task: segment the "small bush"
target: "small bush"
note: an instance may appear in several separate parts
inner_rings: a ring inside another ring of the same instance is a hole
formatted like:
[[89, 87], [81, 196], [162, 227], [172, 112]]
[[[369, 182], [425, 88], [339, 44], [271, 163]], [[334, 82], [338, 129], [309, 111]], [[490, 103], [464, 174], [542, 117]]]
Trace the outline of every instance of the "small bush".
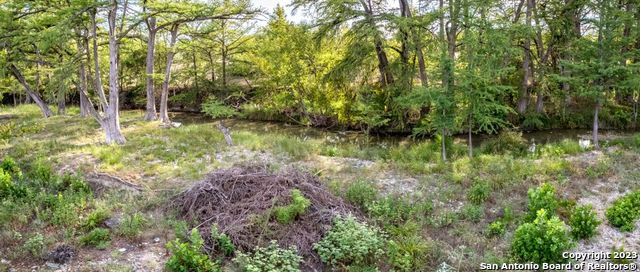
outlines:
[[86, 230], [91, 230], [101, 225], [110, 217], [110, 213], [106, 210], [102, 208], [98, 208], [90, 213], [85, 221], [82, 226]]
[[249, 272], [275, 271], [290, 272], [296, 272], [301, 270], [299, 268], [302, 257], [297, 254], [297, 250], [295, 248], [283, 249], [279, 247], [275, 241], [271, 241], [267, 247], [257, 247], [252, 254], [238, 253], [238, 257], [234, 258], [234, 262], [244, 271]]
[[109, 230], [102, 228], [95, 228], [80, 238], [80, 243], [85, 246], [93, 246], [100, 249], [104, 249], [108, 246], [110, 239], [110, 234]]
[[213, 118], [227, 118], [232, 117], [238, 114], [238, 113], [235, 109], [224, 104], [218, 100], [214, 98], [209, 98], [206, 102], [202, 104], [202, 112], [209, 116]]
[[41, 233], [36, 233], [35, 235], [27, 240], [24, 245], [24, 249], [28, 251], [30, 253], [35, 257], [41, 257], [44, 249], [45, 244], [44, 243], [44, 237]]
[[395, 238], [389, 242], [387, 247], [388, 251], [387, 254], [389, 257], [389, 263], [398, 271], [419, 271], [427, 266], [432, 250], [432, 245], [415, 233], [406, 237], [399, 237]]
[[610, 224], [621, 229], [623, 231], [630, 231], [634, 230], [636, 220], [640, 219], [640, 191], [635, 191], [619, 198], [613, 202], [613, 203], [606, 211], [606, 216]]
[[347, 189], [345, 195], [346, 199], [350, 202], [362, 208], [364, 208], [376, 199], [378, 193], [376, 188], [370, 182], [359, 180], [350, 184]]
[[488, 232], [489, 236], [501, 236], [505, 233], [506, 227], [506, 225], [500, 220], [498, 220], [493, 222], [488, 225]]
[[462, 215], [465, 220], [468, 220], [472, 222], [479, 222], [483, 216], [484, 214], [484, 207], [480, 205], [465, 205], [462, 210]]
[[597, 218], [592, 206], [590, 204], [585, 206], [579, 206], [574, 209], [569, 220], [569, 224], [571, 227], [571, 233], [575, 238], [580, 239], [586, 239], [592, 237], [596, 232], [596, 230], [600, 222]]
[[527, 140], [523, 138], [521, 132], [509, 131], [503, 131], [496, 137], [486, 141], [480, 146], [481, 153], [488, 154], [505, 154], [510, 153], [514, 155], [521, 155], [526, 153], [528, 146]]
[[491, 189], [490, 185], [486, 182], [482, 181], [480, 182], [476, 182], [470, 189], [467, 196], [469, 200], [470, 201], [475, 204], [481, 204], [485, 202], [490, 197]]
[[167, 247], [171, 254], [165, 265], [167, 271], [176, 272], [208, 272], [221, 271], [217, 264], [211, 260], [207, 255], [202, 252], [204, 241], [196, 228], [192, 229], [189, 241], [183, 242], [179, 239], [177, 239], [167, 244]]
[[1, 169], [6, 173], [11, 174], [14, 178], [18, 178], [22, 177], [22, 172], [20, 168], [12, 157], [11, 157], [6, 156], [0, 164], [0, 169]]
[[130, 215], [126, 215], [121, 222], [118, 227], [118, 232], [119, 234], [129, 238], [134, 238], [141, 234], [143, 228], [147, 223], [147, 221], [143, 215], [137, 212]]
[[547, 183], [543, 183], [540, 187], [536, 188], [532, 188], [528, 190], [528, 209], [529, 211], [527, 219], [530, 221], [535, 219], [539, 210], [544, 208], [546, 216], [551, 216], [555, 213], [558, 206], [558, 202], [555, 195], [555, 188], [551, 185]]
[[592, 179], [600, 178], [606, 176], [609, 172], [611, 169], [610, 160], [606, 159], [599, 159], [595, 164], [586, 168], [585, 171], [586, 176]]
[[290, 191], [292, 201], [290, 205], [284, 206], [276, 207], [274, 211], [274, 215], [277, 221], [282, 224], [288, 224], [292, 222], [297, 217], [303, 215], [306, 210], [310, 205], [311, 203], [309, 199], [305, 198], [303, 194], [297, 189], [294, 189]]
[[359, 222], [352, 216], [346, 217], [339, 217], [334, 220], [333, 227], [318, 243], [314, 244], [314, 248], [318, 253], [322, 261], [333, 266], [354, 264], [358, 265], [372, 262], [383, 254], [383, 248], [385, 245], [385, 236], [378, 228]]
[[216, 247], [215, 249], [226, 256], [232, 256], [235, 251], [235, 247], [233, 243], [229, 237], [225, 234], [219, 232], [217, 227], [216, 225], [212, 225], [211, 232], [211, 237], [212, 239], [215, 243]]
[[572, 245], [566, 225], [556, 216], [550, 217], [544, 209], [538, 211], [535, 221], [531, 223], [525, 223], [517, 228], [513, 238], [511, 249], [513, 255], [519, 261], [539, 263], [566, 263], [567, 259], [562, 258], [562, 253], [570, 249]]

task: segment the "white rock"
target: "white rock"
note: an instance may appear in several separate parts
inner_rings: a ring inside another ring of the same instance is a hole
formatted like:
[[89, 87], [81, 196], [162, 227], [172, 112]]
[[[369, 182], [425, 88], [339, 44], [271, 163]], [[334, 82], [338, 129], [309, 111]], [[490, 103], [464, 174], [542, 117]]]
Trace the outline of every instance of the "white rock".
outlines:
[[121, 253], [126, 251], [128, 249], [124, 248], [122, 248], [118, 249], [119, 253], [120, 251]]

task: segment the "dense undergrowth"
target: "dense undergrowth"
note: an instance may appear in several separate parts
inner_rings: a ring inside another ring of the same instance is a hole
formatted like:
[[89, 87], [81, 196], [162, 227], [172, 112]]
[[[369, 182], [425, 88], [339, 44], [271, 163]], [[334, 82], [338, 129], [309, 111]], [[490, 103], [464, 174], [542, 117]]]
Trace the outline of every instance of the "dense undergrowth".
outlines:
[[[93, 120], [61, 115], [42, 121], [35, 107], [25, 106], [2, 110], [17, 116], [0, 123], [0, 151], [4, 158], [0, 175], [0, 219], [2, 247], [10, 260], [25, 260], [26, 256], [39, 256], [35, 260], [44, 260], [46, 253], [62, 242], [80, 250], [113, 247], [113, 241], [135, 241], [151, 229], [171, 233], [168, 247], [171, 253], [167, 267], [174, 271], [193, 271], [189, 267], [196, 265], [208, 271], [231, 268], [254, 272], [272, 266], [293, 272], [300, 268], [301, 259], [296, 248], [269, 244], [252, 250], [240, 250], [221, 232], [194, 233], [187, 226], [172, 232], [170, 216], [149, 218], [149, 210], [167, 200], [158, 190], [171, 194], [211, 171], [262, 156], [275, 168], [302, 162], [314, 163], [310, 170], [321, 177], [335, 194], [360, 210], [367, 219], [358, 221], [345, 215], [313, 246], [327, 267], [353, 271], [385, 270], [406, 271], [431, 271], [439, 267], [451, 267], [460, 271], [476, 270], [480, 262], [543, 261], [559, 261], [558, 250], [571, 250], [583, 240], [597, 239], [602, 224], [612, 225], [618, 231], [633, 231], [638, 219], [638, 152], [640, 148], [640, 135], [613, 138], [604, 143], [603, 152], [594, 152], [573, 140], [538, 145], [534, 149], [516, 132], [504, 132], [474, 149], [474, 158], [468, 158], [466, 146], [458, 141], [449, 143], [450, 158], [446, 163], [440, 160], [438, 140], [403, 142], [393, 146], [329, 143], [324, 139], [295, 137], [279, 132], [258, 133], [250, 130], [231, 130], [236, 147], [227, 147], [221, 134], [209, 123], [189, 124], [177, 129], [159, 129], [156, 124], [139, 121], [142, 113], [134, 111], [123, 111], [123, 130], [129, 141], [123, 146], [100, 145], [101, 132]], [[95, 170], [132, 178], [146, 188], [144, 200], [138, 200], [127, 193], [110, 191], [99, 195], [83, 180], [81, 170]], [[606, 208], [606, 213], [597, 213], [595, 207], [577, 202], [589, 193], [588, 189], [602, 181], [613, 183], [622, 196]], [[280, 224], [289, 224], [308, 212], [307, 196], [290, 191], [292, 202], [271, 214]], [[415, 182], [409, 190], [398, 192], [383, 189], [376, 178], [387, 172], [396, 172], [413, 177]], [[339, 159], [348, 158], [371, 162], [372, 166], [365, 171], [352, 166], [339, 171], [331, 171], [319, 163], [318, 157]], [[208, 256], [197, 236], [206, 241], [218, 241], [220, 252]], [[55, 170], [75, 164], [80, 173], [59, 175]], [[115, 228], [105, 226], [105, 220], [120, 216], [122, 223]], [[537, 238], [550, 239], [547, 248], [530, 243]], [[630, 245], [612, 244], [603, 251], [614, 250]]]

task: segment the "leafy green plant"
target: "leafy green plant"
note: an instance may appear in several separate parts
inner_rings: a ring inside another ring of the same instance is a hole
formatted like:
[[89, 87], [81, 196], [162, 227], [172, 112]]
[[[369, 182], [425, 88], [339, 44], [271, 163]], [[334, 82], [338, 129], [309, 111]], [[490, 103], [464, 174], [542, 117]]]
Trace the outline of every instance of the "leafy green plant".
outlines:
[[209, 98], [206, 102], [202, 104], [202, 112], [209, 116], [213, 118], [227, 118], [232, 117], [238, 114], [238, 113], [235, 109], [224, 104], [218, 100], [214, 98]]
[[4, 170], [4, 172], [9, 174], [13, 176], [15, 178], [21, 178], [22, 176], [22, 172], [20, 168], [12, 157], [6, 156], [2, 161], [0, 164], [0, 169]]
[[462, 217], [466, 220], [468, 220], [474, 222], [479, 222], [484, 214], [484, 207], [480, 205], [465, 205], [462, 210]]
[[635, 191], [621, 197], [614, 201], [612, 205], [607, 209], [605, 214], [610, 224], [621, 229], [623, 231], [632, 231], [635, 227], [635, 223], [640, 217], [640, 189], [639, 191]]
[[592, 205], [587, 205], [583, 206], [579, 206], [574, 209], [569, 220], [569, 224], [571, 227], [571, 233], [575, 238], [580, 239], [586, 239], [591, 237], [596, 234], [596, 230], [601, 222], [597, 218], [596, 214], [593, 209]]
[[256, 247], [252, 254], [238, 253], [236, 258], [232, 260], [240, 267], [242, 271], [251, 272], [273, 271], [294, 272], [300, 271], [299, 267], [302, 260], [302, 257], [297, 254], [297, 250], [295, 248], [281, 249], [275, 241], [271, 241], [267, 247]]
[[167, 247], [171, 254], [165, 265], [167, 271], [176, 272], [208, 272], [221, 271], [218, 265], [214, 262], [205, 254], [201, 251], [204, 245], [204, 241], [201, 236], [198, 230], [195, 228], [191, 230], [189, 241], [182, 242], [179, 238], [174, 241], [168, 243]]
[[110, 215], [109, 211], [103, 208], [99, 208], [94, 210], [87, 216], [87, 218], [83, 224], [82, 223], [83, 228], [87, 230], [91, 230], [101, 225], [108, 219], [109, 219]]
[[398, 271], [419, 271], [425, 267], [426, 267], [433, 250], [433, 246], [417, 234], [417, 230], [413, 230], [413, 235], [396, 237], [390, 240], [387, 246], [388, 251], [387, 255], [389, 258], [389, 263]]
[[511, 247], [511, 251], [514, 257], [519, 261], [539, 263], [564, 263], [568, 260], [562, 257], [562, 253], [570, 249], [573, 245], [570, 239], [567, 226], [556, 216], [550, 217], [545, 209], [541, 209], [537, 213], [536, 219], [530, 223], [524, 223], [517, 228], [514, 235]]
[[143, 228], [147, 223], [147, 221], [141, 213], [137, 212], [129, 215], [125, 215], [122, 221], [118, 226], [118, 232], [119, 234], [129, 238], [133, 238], [137, 236], [141, 233]]
[[490, 236], [501, 236], [505, 233], [506, 227], [506, 225], [500, 220], [496, 220], [488, 225], [488, 229], [487, 229], [489, 237]]
[[217, 227], [216, 225], [212, 225], [211, 232], [211, 237], [213, 241], [214, 241], [216, 245], [216, 249], [226, 256], [231, 256], [235, 251], [235, 247], [233, 243], [229, 237], [225, 234], [219, 232]]
[[345, 198], [350, 202], [362, 208], [364, 208], [376, 199], [378, 194], [377, 190], [372, 183], [362, 180], [357, 180], [348, 186], [345, 194]]
[[521, 132], [511, 131], [503, 131], [495, 138], [486, 141], [480, 146], [481, 153], [486, 154], [505, 154], [510, 153], [514, 155], [521, 155], [527, 152], [528, 144], [527, 140], [523, 138]]
[[31, 253], [34, 257], [39, 257], [43, 254], [45, 244], [44, 243], [44, 237], [41, 233], [36, 233], [36, 234], [27, 240], [24, 245], [24, 249]]
[[314, 248], [319, 255], [322, 261], [333, 266], [354, 264], [358, 265], [372, 262], [383, 254], [383, 248], [386, 243], [386, 238], [382, 231], [374, 226], [370, 226], [365, 223], [360, 223], [351, 215], [346, 217], [337, 217], [334, 221], [333, 226], [320, 241], [314, 244]]
[[467, 197], [472, 203], [476, 204], [480, 204], [484, 203], [487, 199], [489, 199], [491, 191], [491, 187], [488, 183], [483, 181], [479, 181], [474, 184], [470, 189], [468, 193]]
[[93, 246], [100, 249], [103, 249], [107, 247], [110, 241], [111, 237], [109, 230], [102, 228], [95, 228], [80, 238], [80, 243], [85, 246]]
[[306, 210], [311, 204], [310, 200], [304, 197], [301, 191], [294, 189], [290, 191], [291, 197], [291, 204], [284, 206], [280, 206], [275, 208], [273, 213], [277, 221], [282, 224], [288, 224], [292, 222], [297, 217], [303, 215]]
[[542, 185], [536, 188], [532, 188], [528, 190], [528, 211], [529, 211], [527, 219], [530, 220], [534, 220], [537, 216], [539, 210], [544, 209], [547, 216], [551, 216], [555, 213], [558, 206], [558, 201], [555, 195], [555, 189], [552, 185], [547, 183], [543, 183]]

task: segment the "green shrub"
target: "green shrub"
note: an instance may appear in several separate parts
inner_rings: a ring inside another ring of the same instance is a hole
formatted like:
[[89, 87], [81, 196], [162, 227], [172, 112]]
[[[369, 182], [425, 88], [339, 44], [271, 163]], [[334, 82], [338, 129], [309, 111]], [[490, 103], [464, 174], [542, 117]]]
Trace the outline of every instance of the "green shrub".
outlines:
[[586, 205], [584, 206], [579, 206], [574, 209], [569, 220], [569, 224], [571, 227], [571, 232], [574, 237], [578, 239], [586, 239], [592, 237], [596, 232], [596, 230], [600, 222], [597, 218], [592, 206], [590, 205]]
[[294, 189], [290, 191], [291, 197], [291, 204], [284, 206], [276, 207], [274, 211], [274, 215], [277, 221], [282, 224], [289, 224], [299, 216], [303, 215], [306, 210], [310, 205], [311, 203], [309, 199], [305, 198], [303, 194], [297, 189]]
[[109, 230], [102, 228], [95, 228], [80, 238], [80, 243], [85, 246], [93, 246], [100, 249], [103, 249], [107, 247], [111, 239]]
[[14, 178], [18, 178], [22, 177], [22, 172], [20, 168], [12, 157], [4, 157], [3, 161], [0, 164], [0, 169], [4, 170], [4, 172], [9, 174], [13, 176]]
[[13, 182], [10, 174], [6, 172], [2, 169], [0, 169], [0, 199], [11, 196], [13, 193], [15, 186]]
[[365, 223], [361, 223], [351, 216], [345, 217], [337, 217], [334, 221], [333, 226], [320, 241], [314, 244], [314, 248], [317, 252], [323, 262], [333, 266], [354, 264], [358, 265], [372, 262], [383, 254], [383, 248], [386, 244], [385, 240], [385, 236], [379, 229], [374, 226], [370, 226]]
[[427, 266], [432, 249], [432, 245], [415, 233], [419, 230], [414, 230], [413, 234], [407, 236], [397, 237], [389, 241], [387, 248], [388, 250], [387, 255], [389, 258], [389, 263], [398, 271], [419, 271]]
[[488, 232], [489, 236], [502, 236], [505, 232], [506, 228], [506, 224], [505, 224], [500, 220], [496, 220], [488, 225]]
[[611, 168], [610, 161], [611, 160], [605, 159], [598, 159], [596, 163], [593, 165], [588, 166], [585, 170], [585, 172], [586, 176], [592, 179], [600, 178], [603, 177], [608, 174]]
[[491, 189], [490, 185], [486, 182], [482, 181], [478, 182], [476, 182], [470, 189], [468, 193], [467, 197], [472, 203], [477, 204], [481, 204], [485, 202], [485, 201], [489, 199], [491, 193]]
[[82, 225], [82, 227], [86, 230], [91, 230], [103, 224], [110, 217], [110, 213], [105, 209], [103, 208], [99, 208], [94, 210], [88, 215], [86, 220], [85, 221]]
[[214, 242], [216, 246], [215, 249], [226, 256], [232, 256], [235, 251], [235, 247], [233, 243], [229, 237], [225, 234], [219, 232], [217, 226], [213, 225], [211, 229], [211, 237]]
[[372, 183], [362, 180], [359, 180], [350, 184], [347, 189], [345, 194], [345, 198], [350, 202], [362, 208], [364, 208], [372, 202], [377, 199], [378, 190], [374, 187]]
[[532, 188], [528, 190], [528, 211], [529, 211], [527, 219], [530, 221], [536, 219], [537, 213], [540, 209], [546, 210], [545, 215], [550, 216], [554, 215], [558, 206], [558, 202], [555, 195], [555, 188], [551, 185], [547, 183], [543, 183], [542, 185], [536, 188]]
[[468, 220], [472, 222], [479, 222], [483, 216], [484, 214], [484, 207], [480, 205], [465, 205], [462, 210], [462, 215], [463, 219]]
[[35, 257], [41, 257], [42, 253], [43, 253], [45, 244], [44, 243], [44, 237], [41, 233], [36, 233], [35, 235], [27, 240], [24, 245], [24, 249], [28, 251], [30, 253]]
[[217, 264], [211, 260], [207, 255], [202, 252], [204, 242], [198, 230], [194, 228], [191, 230], [190, 241], [182, 242], [178, 238], [174, 241], [168, 243], [167, 247], [171, 254], [165, 265], [167, 271], [176, 272], [208, 272], [221, 271]]
[[300, 271], [299, 267], [302, 260], [302, 257], [297, 254], [297, 250], [295, 248], [283, 249], [279, 247], [275, 241], [271, 241], [267, 247], [257, 247], [252, 254], [238, 253], [237, 257], [233, 260], [241, 269], [242, 271], [249, 272], [277, 271], [288, 272], [295, 272]]
[[531, 223], [524, 223], [516, 229], [511, 246], [511, 250], [514, 257], [519, 261], [538, 263], [566, 263], [567, 259], [562, 258], [562, 253], [570, 249], [572, 246], [567, 227], [557, 216], [550, 217], [544, 209], [538, 211], [536, 219]]
[[384, 225], [398, 225], [410, 219], [423, 220], [433, 209], [433, 202], [426, 200], [422, 200], [412, 201], [406, 198], [395, 196], [387, 196], [371, 202], [366, 206], [366, 208], [370, 216], [372, 217]]
[[617, 199], [613, 203], [606, 211], [606, 216], [610, 224], [621, 229], [623, 231], [630, 231], [634, 230], [635, 226], [635, 222], [640, 218], [640, 190], [638, 191], [632, 192]]
[[496, 137], [488, 140], [482, 143], [480, 147], [481, 153], [486, 154], [505, 154], [509, 153], [515, 155], [521, 155], [527, 152], [528, 145], [529, 147], [527, 140], [523, 138], [521, 132], [509, 131], [503, 131]]
[[137, 237], [142, 231], [143, 227], [148, 223], [144, 216], [140, 213], [137, 212], [130, 215], [126, 215], [121, 222], [118, 227], [118, 233], [126, 237], [131, 238]]
[[238, 113], [235, 109], [224, 104], [218, 100], [214, 98], [209, 98], [206, 102], [202, 104], [202, 112], [209, 116], [213, 118], [227, 118], [232, 117], [238, 114]]

